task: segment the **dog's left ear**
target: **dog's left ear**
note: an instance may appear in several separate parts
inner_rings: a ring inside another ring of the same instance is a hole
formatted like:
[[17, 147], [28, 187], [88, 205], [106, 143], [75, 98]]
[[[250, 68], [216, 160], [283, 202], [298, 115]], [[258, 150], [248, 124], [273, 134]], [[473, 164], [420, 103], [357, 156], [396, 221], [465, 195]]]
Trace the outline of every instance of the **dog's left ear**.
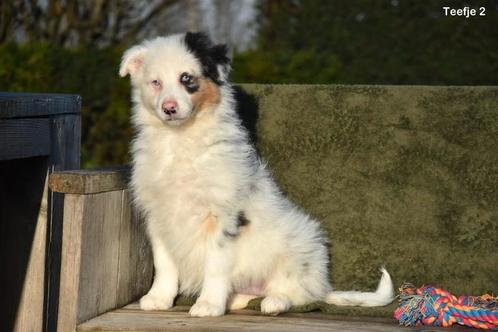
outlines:
[[227, 46], [222, 44], [214, 45], [208, 36], [204, 33], [194, 33], [188, 32], [185, 36], [185, 42], [188, 49], [200, 62], [202, 67], [203, 75], [219, 85], [223, 84], [227, 79], [231, 68], [230, 65], [230, 60], [227, 55]]
[[133, 77], [141, 68], [142, 66], [147, 49], [144, 45], [135, 45], [126, 51], [123, 56], [119, 71], [119, 76], [123, 77], [129, 74]]

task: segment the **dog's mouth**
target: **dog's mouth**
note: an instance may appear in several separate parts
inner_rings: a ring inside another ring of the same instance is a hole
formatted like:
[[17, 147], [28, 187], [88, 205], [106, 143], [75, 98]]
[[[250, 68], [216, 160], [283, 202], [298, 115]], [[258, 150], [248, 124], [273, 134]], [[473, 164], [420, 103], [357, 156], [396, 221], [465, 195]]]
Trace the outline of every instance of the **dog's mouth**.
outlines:
[[178, 111], [177, 110], [169, 111], [164, 111], [163, 109], [162, 115], [166, 117], [163, 117], [164, 121], [172, 121], [181, 120], [185, 118], [184, 116], [179, 115]]
[[185, 122], [188, 118], [168, 118], [164, 121], [168, 124], [173, 125], [180, 125]]
[[180, 125], [187, 121], [188, 120], [190, 116], [185, 116], [181, 117], [173, 115], [167, 115], [167, 116], [164, 120], [164, 122], [170, 125]]
[[170, 124], [179, 125], [185, 122], [196, 115], [196, 110], [194, 106], [187, 115], [180, 116], [177, 114], [172, 114], [166, 115], [166, 117], [164, 121]]

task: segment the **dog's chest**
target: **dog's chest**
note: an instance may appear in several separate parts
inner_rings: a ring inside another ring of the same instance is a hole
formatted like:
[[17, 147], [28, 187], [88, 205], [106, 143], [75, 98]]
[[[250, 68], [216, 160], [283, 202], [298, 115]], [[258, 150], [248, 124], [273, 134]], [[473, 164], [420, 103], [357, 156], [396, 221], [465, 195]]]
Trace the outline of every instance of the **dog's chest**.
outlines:
[[153, 218], [154, 222], [151, 226], [151, 236], [160, 236], [168, 246], [175, 261], [179, 268], [182, 292], [194, 292], [199, 290], [202, 280], [202, 275], [204, 263], [205, 241], [208, 229], [205, 225], [205, 219], [209, 215], [211, 203], [213, 184], [213, 177], [209, 176], [210, 170], [217, 161], [198, 144], [187, 145], [171, 141], [160, 144], [144, 146], [137, 150], [133, 157], [134, 161], [133, 180], [136, 198], [140, 205], [148, 211]]
[[220, 182], [214, 179], [223, 173], [223, 161], [211, 154], [200, 142], [170, 139], [160, 141], [138, 142], [139, 147], [134, 154], [133, 184], [137, 195], [137, 199], [148, 210], [167, 210], [170, 217], [186, 218], [196, 214], [205, 214], [209, 207], [213, 191]]

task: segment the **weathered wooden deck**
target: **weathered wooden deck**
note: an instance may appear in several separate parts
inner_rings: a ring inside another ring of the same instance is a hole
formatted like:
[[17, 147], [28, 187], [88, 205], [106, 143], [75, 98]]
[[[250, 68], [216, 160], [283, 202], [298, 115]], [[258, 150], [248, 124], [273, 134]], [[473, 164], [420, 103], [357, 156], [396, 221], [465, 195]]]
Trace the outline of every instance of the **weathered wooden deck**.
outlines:
[[240, 310], [234, 311], [222, 317], [212, 318], [196, 318], [188, 316], [188, 307], [176, 307], [168, 311], [144, 311], [140, 310], [137, 303], [133, 303], [122, 308], [108, 312], [79, 325], [76, 331], [80, 332], [99, 331], [139, 331], [176, 332], [193, 331], [200, 332], [223, 331], [235, 331], [239, 332], [252, 331], [268, 331], [305, 332], [338, 331], [344, 332], [353, 331], [382, 332], [413, 331], [449, 331], [453, 332], [476, 331], [472, 329], [462, 327], [442, 328], [434, 328], [426, 326], [416, 327], [400, 327], [394, 319], [382, 318], [334, 316], [316, 312], [308, 313], [288, 313], [276, 317], [263, 315], [259, 312], [250, 310]]

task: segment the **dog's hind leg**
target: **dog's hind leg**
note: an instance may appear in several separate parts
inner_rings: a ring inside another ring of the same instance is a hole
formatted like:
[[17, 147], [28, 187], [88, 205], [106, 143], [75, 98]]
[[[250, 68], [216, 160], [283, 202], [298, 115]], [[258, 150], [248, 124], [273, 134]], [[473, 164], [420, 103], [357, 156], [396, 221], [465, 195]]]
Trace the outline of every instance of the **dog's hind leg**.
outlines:
[[268, 314], [276, 314], [290, 310], [290, 306], [301, 305], [322, 299], [330, 292], [331, 287], [328, 281], [328, 268], [322, 246], [318, 246], [312, 250], [307, 250], [303, 253], [295, 250], [291, 253], [288, 253], [278, 259], [271, 274], [267, 278], [264, 293], [267, 297], [262, 301], [261, 308], [262, 312]]
[[266, 314], [276, 315], [289, 310], [292, 305], [298, 305], [306, 303], [308, 300], [307, 292], [302, 286], [299, 281], [299, 274], [294, 271], [285, 263], [276, 264], [275, 271], [268, 278], [264, 292], [266, 296], [261, 303], [261, 311]]
[[266, 296], [261, 303], [261, 311], [266, 314], [274, 315], [278, 315], [280, 313], [288, 311], [292, 305], [292, 303], [288, 296], [281, 294], [271, 294]]

